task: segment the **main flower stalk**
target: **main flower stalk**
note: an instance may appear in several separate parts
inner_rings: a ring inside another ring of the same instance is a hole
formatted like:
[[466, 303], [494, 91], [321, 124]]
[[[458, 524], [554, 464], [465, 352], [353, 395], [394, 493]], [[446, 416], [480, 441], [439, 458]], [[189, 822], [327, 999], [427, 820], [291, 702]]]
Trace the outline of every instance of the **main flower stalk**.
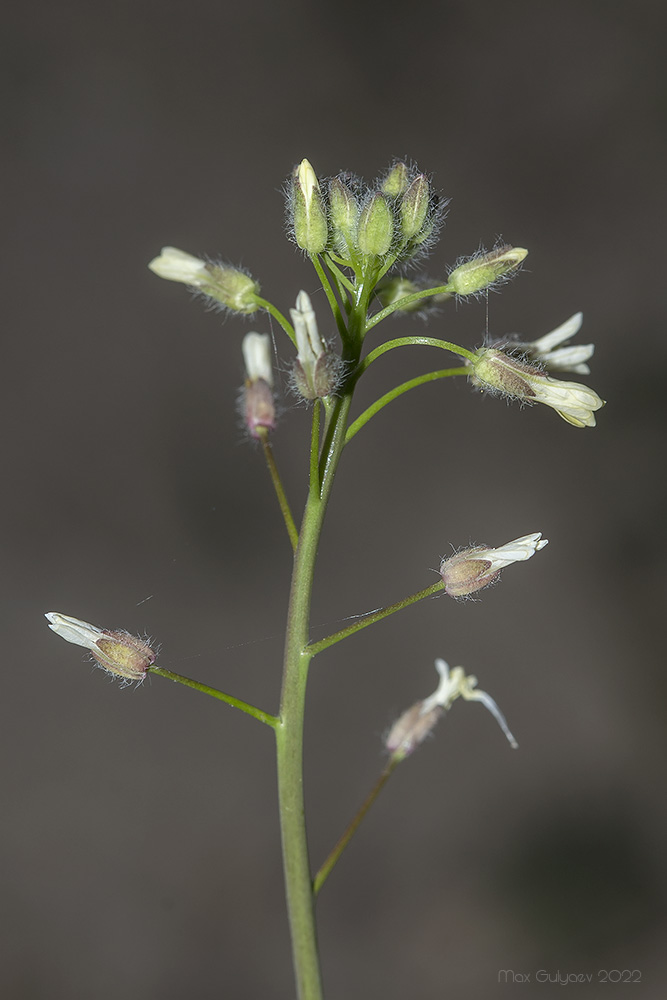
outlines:
[[299, 1000], [322, 1000], [322, 988], [317, 943], [314, 908], [315, 898], [308, 851], [303, 784], [303, 722], [308, 671], [313, 652], [308, 648], [311, 599], [317, 551], [330, 491], [344, 443], [352, 392], [351, 388], [337, 398], [319, 462], [319, 401], [315, 402], [310, 483], [308, 496], [294, 559], [288, 612], [279, 721], [275, 727], [280, 821], [287, 906]]

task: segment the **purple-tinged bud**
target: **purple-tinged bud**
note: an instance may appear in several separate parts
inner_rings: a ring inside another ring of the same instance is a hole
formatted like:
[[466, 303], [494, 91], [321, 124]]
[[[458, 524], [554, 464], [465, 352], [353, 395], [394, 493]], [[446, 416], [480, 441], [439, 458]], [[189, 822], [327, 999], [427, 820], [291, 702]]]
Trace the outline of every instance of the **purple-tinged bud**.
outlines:
[[271, 344], [269, 335], [250, 332], [243, 338], [242, 347], [247, 376], [243, 390], [243, 417], [246, 428], [253, 438], [258, 439], [275, 428], [275, 408], [272, 389], [273, 380]]
[[389, 753], [407, 757], [422, 744], [432, 731], [444, 712], [442, 707], [436, 706], [426, 712], [422, 712], [424, 701], [418, 701], [412, 707], [405, 711], [393, 725], [385, 739], [385, 747]]
[[447, 595], [456, 598], [465, 598], [493, 583], [498, 577], [501, 570], [511, 563], [527, 560], [548, 544], [548, 540], [541, 538], [541, 533], [534, 533], [517, 539], [498, 548], [488, 548], [484, 546], [478, 546], [462, 550], [441, 561], [440, 572]]
[[310, 299], [304, 290], [297, 295], [296, 308], [290, 311], [294, 329], [298, 353], [293, 368], [292, 377], [294, 389], [304, 400], [312, 400], [328, 396], [338, 388], [340, 383], [341, 359], [329, 351], [319, 334], [316, 318]]
[[46, 613], [50, 628], [67, 641], [89, 649], [97, 665], [128, 683], [132, 681], [142, 682], [148, 670], [155, 662], [156, 654], [145, 641], [122, 630], [113, 631], [100, 629], [95, 626], [72, 617], [56, 613]]

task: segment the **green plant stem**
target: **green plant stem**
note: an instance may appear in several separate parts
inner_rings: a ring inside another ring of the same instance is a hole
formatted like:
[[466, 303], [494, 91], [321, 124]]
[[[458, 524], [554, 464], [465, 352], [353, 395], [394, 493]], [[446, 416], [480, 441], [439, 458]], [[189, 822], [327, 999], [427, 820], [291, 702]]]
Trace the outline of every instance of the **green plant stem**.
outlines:
[[230, 706], [238, 709], [275, 729], [279, 722], [278, 718], [257, 708], [250, 704], [209, 686], [161, 667], [154, 666], [148, 668], [149, 672], [181, 684], [229, 704]]
[[386, 393], [365, 410], [349, 427], [346, 433], [345, 443], [347, 444], [368, 421], [386, 405], [404, 393], [416, 387], [438, 379], [453, 376], [469, 374], [469, 369], [465, 367], [461, 367], [435, 371], [428, 373], [405, 382]]
[[449, 297], [453, 294], [448, 284], [418, 291], [405, 296], [386, 307], [367, 320], [366, 327], [367, 332], [394, 312], [399, 309], [404, 309], [411, 304], [422, 299], [440, 295]]
[[355, 382], [361, 376], [374, 361], [388, 351], [403, 346], [431, 346], [446, 350], [472, 361], [476, 360], [476, 355], [461, 346], [435, 338], [423, 337], [404, 337], [388, 341], [379, 346], [369, 353], [358, 366], [353, 375]]
[[298, 533], [276, 464], [266, 428], [259, 428], [257, 432], [262, 445], [265, 458], [289, 537], [293, 550], [296, 550], [298, 539]]
[[317, 549], [332, 483], [343, 446], [350, 399], [350, 395], [339, 398], [332, 413], [329, 436], [324, 446], [322, 473], [316, 456], [321, 407], [316, 403], [313, 413], [309, 492], [295, 555], [288, 612], [279, 721], [275, 727], [280, 821], [287, 906], [299, 1000], [322, 1000], [322, 990], [316, 934], [313, 894], [307, 842], [303, 785], [303, 724], [307, 674], [312, 654], [308, 646], [311, 598]]
[[290, 338], [292, 342], [296, 345], [296, 337], [292, 326], [285, 316], [269, 301], [256, 295], [255, 300], [258, 307], [268, 312], [275, 319]]
[[389, 778], [399, 763], [405, 758], [401, 755], [394, 754], [390, 758], [374, 786], [371, 790], [358, 811], [318, 871], [313, 881], [313, 892], [316, 897], [322, 886], [345, 850], [369, 809], [376, 799]]
[[311, 658], [330, 646], [400, 610], [425, 598], [435, 595], [444, 588], [444, 583], [439, 579], [436, 583], [394, 604], [381, 608], [362, 616], [352, 624], [343, 629], [309, 645], [308, 649]]
[[347, 330], [341, 309], [328, 277], [318, 256], [314, 255], [310, 255], [310, 259], [319, 277], [328, 300], [331, 311], [335, 319], [340, 336], [344, 339], [346, 334]]

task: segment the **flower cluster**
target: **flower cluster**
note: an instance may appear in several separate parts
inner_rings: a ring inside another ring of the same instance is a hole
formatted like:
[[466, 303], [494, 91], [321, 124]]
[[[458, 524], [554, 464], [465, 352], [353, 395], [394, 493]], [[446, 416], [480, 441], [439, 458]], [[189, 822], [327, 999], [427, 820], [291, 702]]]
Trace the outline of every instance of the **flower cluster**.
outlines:
[[443, 219], [446, 202], [439, 199], [426, 175], [400, 161], [393, 164], [387, 172], [368, 185], [348, 173], [341, 173], [331, 179], [320, 182], [308, 160], [304, 159], [294, 170], [287, 187], [287, 211], [289, 228], [297, 245], [312, 256], [328, 251], [336, 254], [343, 263], [349, 266], [372, 265], [388, 261], [407, 262], [421, 255], [433, 245]]

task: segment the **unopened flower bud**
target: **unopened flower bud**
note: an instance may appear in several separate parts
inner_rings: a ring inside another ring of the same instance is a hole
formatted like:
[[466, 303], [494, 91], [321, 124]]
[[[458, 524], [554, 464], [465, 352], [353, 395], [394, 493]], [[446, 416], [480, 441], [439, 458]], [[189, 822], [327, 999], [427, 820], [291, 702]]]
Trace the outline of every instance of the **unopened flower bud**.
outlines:
[[126, 682], [143, 681], [147, 671], [155, 662], [156, 654], [145, 641], [124, 631], [112, 631], [100, 629], [93, 625], [59, 613], [46, 613], [50, 628], [67, 641], [89, 649], [97, 665]]
[[275, 408], [272, 389], [273, 381], [271, 343], [269, 335], [252, 332], [243, 337], [242, 348], [247, 376], [243, 390], [242, 409], [245, 426], [252, 437], [258, 440], [265, 431], [273, 430], [275, 426]]
[[314, 171], [308, 160], [304, 159], [294, 171], [292, 177], [290, 205], [294, 235], [297, 245], [311, 255], [319, 254], [325, 249], [328, 239], [328, 226], [326, 213], [318, 181]]
[[[384, 277], [375, 288], [375, 293], [383, 307], [391, 305], [410, 295], [420, 291], [420, 287], [415, 282], [400, 276], [394, 276], [390, 278]], [[413, 312], [425, 309], [428, 304], [427, 300], [417, 299], [397, 309], [396, 313]]]
[[469, 361], [471, 370], [470, 381], [481, 390], [503, 395], [529, 403], [541, 402], [551, 407], [567, 422], [576, 427], [594, 427], [596, 423], [594, 413], [604, 405], [604, 401], [590, 388], [582, 384], [555, 379], [543, 373], [539, 366], [522, 361], [509, 355], [504, 351], [492, 348], [482, 348], [477, 351], [474, 360]]
[[334, 177], [329, 184], [329, 197], [330, 217], [337, 248], [342, 251], [347, 251], [354, 243], [359, 210], [356, 199], [349, 187], [338, 177]]
[[404, 162], [399, 161], [392, 166], [382, 182], [381, 187], [382, 192], [390, 197], [397, 197], [405, 192], [408, 187], [409, 181], [409, 172], [408, 168]]
[[297, 295], [296, 308], [290, 310], [295, 333], [298, 354], [293, 369], [293, 381], [295, 390], [307, 401], [328, 396], [338, 387], [341, 363], [339, 358], [327, 349], [319, 334], [316, 318], [310, 299], [304, 290]]
[[395, 722], [385, 740], [386, 749], [396, 758], [403, 759], [416, 750], [432, 731], [440, 718], [459, 696], [468, 701], [480, 701], [493, 715], [513, 748], [518, 746], [503, 716], [494, 700], [485, 692], [476, 690], [477, 678], [471, 675], [466, 675], [462, 667], [456, 667], [451, 670], [445, 660], [437, 659], [434, 664], [440, 676], [440, 681], [436, 690], [430, 697], [416, 703]]
[[198, 290], [207, 297], [233, 311], [247, 314], [255, 312], [259, 307], [256, 300], [260, 290], [259, 284], [243, 270], [222, 264], [208, 263], [173, 247], [164, 247], [160, 255], [152, 260], [147, 267], [159, 276], [166, 279], [183, 283]]
[[421, 231], [425, 223], [430, 201], [430, 188], [428, 180], [424, 174], [419, 174], [410, 184], [400, 202], [400, 219], [403, 236], [409, 239], [416, 237]]
[[529, 252], [525, 249], [508, 246], [501, 246], [489, 252], [482, 252], [461, 263], [453, 270], [449, 276], [448, 282], [454, 293], [461, 296], [474, 295], [481, 291], [508, 279], [519, 267]]
[[369, 256], [383, 256], [391, 248], [394, 232], [394, 224], [392, 211], [386, 197], [382, 193], [375, 192], [366, 203], [361, 212], [358, 227], [357, 243], [362, 254]]
[[548, 544], [548, 540], [541, 537], [541, 533], [534, 533], [517, 539], [498, 548], [488, 548], [484, 546], [477, 546], [459, 551], [452, 556], [441, 561], [440, 572], [447, 595], [456, 598], [465, 598], [488, 586], [497, 579], [501, 570], [512, 563], [527, 560]]

